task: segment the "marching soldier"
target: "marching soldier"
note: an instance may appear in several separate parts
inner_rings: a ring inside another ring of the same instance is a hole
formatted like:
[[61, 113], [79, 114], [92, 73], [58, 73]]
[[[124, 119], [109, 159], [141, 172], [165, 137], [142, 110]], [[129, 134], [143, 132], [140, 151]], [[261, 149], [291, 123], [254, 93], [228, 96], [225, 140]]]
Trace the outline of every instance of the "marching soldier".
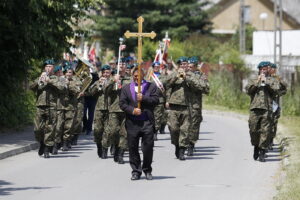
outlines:
[[[101, 74], [98, 81], [97, 81], [90, 87], [89, 91], [92, 96], [96, 96], [98, 98], [95, 111], [94, 122], [94, 140], [97, 146], [97, 155], [103, 159], [106, 159], [108, 154], [103, 151], [102, 153], [102, 140], [103, 134], [105, 129], [107, 129], [108, 115], [108, 103], [107, 94], [105, 93], [105, 89], [107, 82], [111, 75], [111, 67], [108, 65], [103, 65], [101, 68]], [[105, 137], [107, 137], [107, 134], [105, 134]], [[108, 137], [104, 139], [108, 140]]]
[[273, 121], [271, 129], [271, 140], [269, 145], [269, 149], [272, 150], [273, 148], [273, 141], [276, 136], [278, 120], [280, 117], [281, 112], [280, 103], [280, 97], [286, 94], [287, 90], [287, 83], [282, 80], [276, 73], [277, 65], [272, 63], [270, 67], [269, 68], [269, 74], [273, 77], [279, 81], [279, 89], [278, 93], [275, 97], [273, 101]]
[[265, 163], [265, 154], [270, 142], [271, 130], [273, 111], [273, 100], [278, 93], [279, 87], [279, 81], [273, 77], [269, 76], [268, 71], [268, 67], [272, 63], [263, 61], [259, 63], [258, 67], [259, 71], [259, 76], [255, 79], [251, 79], [247, 85], [246, 90], [247, 94], [251, 97], [250, 109], [249, 124], [251, 143], [254, 147], [254, 152], [253, 156], [254, 160], [260, 159], [258, 160]]
[[125, 128], [125, 113], [120, 109], [119, 104], [119, 97], [121, 88], [126, 84], [130, 83], [130, 78], [125, 76], [125, 65], [121, 64], [120, 67], [120, 74], [116, 74], [111, 78], [109, 80], [106, 88], [108, 97], [108, 105], [109, 113], [107, 129], [103, 132], [109, 136], [104, 135], [102, 141], [102, 145], [103, 149], [102, 150], [105, 155], [107, 155], [108, 148], [112, 145], [115, 147], [114, 156], [114, 161], [120, 164], [124, 164], [123, 155], [124, 157], [124, 152], [127, 148], [127, 134]]
[[38, 77], [30, 87], [32, 90], [36, 92], [37, 96], [36, 105], [37, 109], [34, 121], [34, 131], [36, 140], [40, 143], [40, 147], [38, 152], [39, 156], [44, 154], [44, 158], [48, 158], [50, 157], [49, 153], [54, 144], [55, 131], [56, 123], [56, 107], [58, 94], [60, 86], [58, 83], [58, 77], [54, 75], [54, 60], [48, 60], [44, 62], [44, 71], [39, 78]]
[[196, 57], [190, 57], [188, 61], [189, 65], [188, 66], [190, 72], [194, 73], [196, 78], [198, 79], [201, 89], [197, 88], [195, 88], [191, 91], [192, 93], [190, 100], [191, 118], [189, 137], [190, 145], [189, 143], [187, 155], [192, 156], [194, 151], [194, 147], [199, 138], [200, 124], [201, 123], [203, 119], [202, 114], [202, 95], [205, 94], [209, 94], [209, 84], [206, 75], [201, 72], [197, 70], [198, 64], [198, 58]]
[[185, 149], [189, 146], [190, 142], [189, 136], [189, 132], [191, 117], [191, 110], [190, 108], [191, 96], [194, 91], [201, 91], [202, 88], [200, 84], [199, 80], [194, 73], [188, 71], [188, 61], [187, 57], [180, 57], [178, 61], [179, 67], [178, 71], [173, 73], [169, 75], [167, 82], [167, 86], [166, 105], [170, 108], [168, 120], [168, 126], [170, 130], [172, 144], [175, 145], [175, 153], [176, 157], [180, 160], [185, 160]]

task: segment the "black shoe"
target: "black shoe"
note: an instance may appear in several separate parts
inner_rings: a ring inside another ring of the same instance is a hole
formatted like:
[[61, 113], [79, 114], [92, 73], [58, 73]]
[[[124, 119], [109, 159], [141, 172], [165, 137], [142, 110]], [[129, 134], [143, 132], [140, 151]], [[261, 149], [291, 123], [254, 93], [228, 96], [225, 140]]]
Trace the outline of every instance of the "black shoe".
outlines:
[[50, 153], [50, 146], [46, 146], [45, 144], [44, 153], [44, 158], [50, 158], [49, 151]]
[[69, 150], [68, 143], [67, 141], [63, 141], [62, 151], [68, 151]]
[[52, 150], [52, 154], [54, 155], [58, 154], [58, 145], [59, 144], [55, 143]]
[[86, 131], [86, 135], [92, 135], [92, 131]]
[[111, 145], [110, 150], [110, 154], [113, 155], [115, 154], [115, 146], [113, 145]]
[[38, 151], [38, 155], [41, 156], [44, 154], [44, 150], [45, 146], [43, 142], [40, 142], [40, 146]]
[[100, 143], [95, 144], [97, 145], [97, 154], [100, 159], [102, 156], [102, 144]]
[[193, 156], [194, 148], [194, 144], [190, 144], [187, 150], [188, 150], [187, 155], [189, 156]]
[[256, 146], [255, 145], [254, 150], [253, 156], [254, 160], [257, 160], [259, 156], [259, 148], [260, 147]]
[[118, 159], [118, 163], [121, 164], [125, 164], [123, 157], [124, 157], [124, 150], [122, 149], [119, 150]]
[[182, 146], [179, 150], [179, 160], [183, 161], [186, 160], [185, 155], [184, 156], [185, 152], [185, 148], [183, 147]]
[[102, 146], [102, 151], [101, 158], [103, 159], [107, 159], [107, 155], [108, 149], [107, 148], [103, 148]]
[[178, 160], [179, 158], [179, 145], [175, 145], [175, 155]]
[[155, 134], [154, 132], [154, 138], [153, 136], [154, 140], [154, 141], [158, 141], [157, 135], [157, 131]]
[[165, 134], [165, 130], [164, 132], [165, 128], [165, 125], [161, 125], [160, 130], [160, 134]]
[[265, 149], [260, 149], [259, 154], [259, 161], [261, 162], [265, 162]]
[[150, 172], [148, 172], [146, 173], [145, 174], [147, 180], [152, 180], [153, 178], [152, 174]]
[[136, 173], [133, 173], [131, 179], [132, 180], [139, 180], [140, 179], [140, 175]]
[[114, 158], [114, 162], [118, 162], [119, 156], [119, 147], [116, 147], [115, 149]]

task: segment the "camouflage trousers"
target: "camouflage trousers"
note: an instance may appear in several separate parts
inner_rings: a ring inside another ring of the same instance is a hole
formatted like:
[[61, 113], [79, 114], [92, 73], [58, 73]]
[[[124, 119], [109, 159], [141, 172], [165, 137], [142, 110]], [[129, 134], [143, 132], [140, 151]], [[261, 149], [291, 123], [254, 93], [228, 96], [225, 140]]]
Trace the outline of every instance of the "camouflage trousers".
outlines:
[[119, 113], [109, 113], [107, 128], [104, 131], [104, 132], [102, 140], [102, 145], [104, 148], [108, 148], [112, 145], [119, 147], [119, 148], [124, 150], [128, 149], [127, 138], [127, 133], [125, 127], [125, 113], [117, 112]]
[[271, 131], [272, 117], [272, 113], [269, 111], [260, 109], [250, 110], [249, 123], [250, 135], [251, 139], [251, 143], [253, 146], [257, 146], [263, 149], [267, 149], [270, 141]]
[[83, 124], [83, 119], [84, 105], [83, 100], [80, 100], [77, 106], [76, 115], [76, 120], [74, 126], [74, 134], [80, 134], [82, 132]]
[[107, 110], [96, 110], [94, 116], [94, 142], [98, 144], [101, 144], [102, 142], [102, 137], [105, 129], [107, 129], [108, 119], [109, 115]]
[[76, 113], [76, 111], [74, 110], [66, 110], [65, 113], [64, 127], [63, 134], [63, 140], [66, 141], [71, 141], [72, 137], [73, 139], [74, 133], [74, 126], [77, 118]]
[[171, 137], [171, 143], [175, 145], [180, 145], [178, 146], [187, 148], [190, 142], [188, 136], [190, 124], [190, 118], [188, 108], [185, 106], [171, 106], [170, 104], [170, 109], [168, 119], [168, 124], [167, 122], [170, 131]]
[[191, 120], [189, 130], [189, 140], [192, 144], [196, 144], [197, 140], [198, 142], [200, 129], [200, 124], [202, 121], [203, 120], [202, 113], [201, 109], [192, 109], [191, 112]]
[[155, 130], [156, 134], [158, 130], [159, 132], [161, 125], [162, 127], [164, 114], [165, 111], [164, 104], [157, 104], [159, 105], [155, 106], [154, 111], [155, 127]]
[[57, 113], [56, 109], [55, 109], [51, 107], [37, 107], [36, 114], [34, 120], [34, 131], [35, 137], [38, 142], [44, 142], [44, 144], [48, 146], [52, 146], [54, 145], [55, 133], [55, 129], [57, 120], [56, 113]]
[[273, 113], [272, 117], [271, 132], [271, 137], [270, 135], [271, 139], [272, 139], [276, 137], [277, 129], [278, 119], [279, 121], [280, 115], [280, 111], [275, 111], [277, 112]]

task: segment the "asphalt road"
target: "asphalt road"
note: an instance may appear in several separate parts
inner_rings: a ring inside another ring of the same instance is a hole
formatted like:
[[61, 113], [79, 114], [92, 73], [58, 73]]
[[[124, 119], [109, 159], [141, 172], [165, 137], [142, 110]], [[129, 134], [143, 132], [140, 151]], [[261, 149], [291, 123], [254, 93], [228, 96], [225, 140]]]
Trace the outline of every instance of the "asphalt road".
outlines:
[[99, 159], [96, 154], [96, 147], [89, 135], [80, 140], [79, 145], [75, 147], [69, 152], [63, 153], [49, 159], [40, 158], [35, 150], [12, 157], [0, 160], [0, 199], [11, 200], [79, 200], [120, 199], [125, 200], [129, 199], [152, 200], [168, 199], [177, 200], [195, 199], [200, 200], [269, 200], [276, 192], [275, 183], [277, 178], [276, 174], [280, 169], [280, 155], [276, 148], [270, 153], [266, 163], [261, 163], [252, 159], [252, 149], [248, 132], [247, 122], [228, 116], [219, 116], [210, 114], [204, 116], [204, 121], [201, 126], [201, 135], [196, 147], [195, 155], [184, 161], [175, 160], [174, 148], [170, 143], [170, 134], [159, 135], [159, 140], [155, 144], [153, 171], [154, 180], [148, 181], [143, 177], [138, 181], [130, 181], [131, 171], [128, 161], [128, 154], [125, 158], [126, 164], [120, 165], [113, 162], [111, 158], [106, 160]]

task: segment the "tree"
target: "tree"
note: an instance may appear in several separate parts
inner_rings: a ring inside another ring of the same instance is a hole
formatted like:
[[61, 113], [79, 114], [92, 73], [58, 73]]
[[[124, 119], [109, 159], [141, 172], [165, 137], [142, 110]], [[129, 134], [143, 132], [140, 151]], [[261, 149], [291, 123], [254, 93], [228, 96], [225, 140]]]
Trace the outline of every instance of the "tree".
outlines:
[[[211, 23], [207, 11], [202, 8], [209, 3], [205, 0], [201, 1], [197, 0], [123, 0], [104, 0], [100, 7], [102, 10], [102, 15], [92, 16], [96, 23], [92, 28], [98, 33], [102, 39], [102, 46], [114, 49], [118, 46], [118, 38], [123, 36], [123, 35], [126, 30], [137, 31], [137, 25], [136, 18], [142, 15], [145, 19], [144, 26], [144, 31], [154, 31], [158, 34], [157, 38], [162, 40], [167, 30], [172, 38], [182, 40], [188, 37], [192, 32], [199, 32], [205, 34], [210, 32], [211, 28]], [[134, 40], [130, 40], [125, 43], [129, 46], [129, 50], [132, 50], [136, 43]]]
[[27, 114], [20, 116], [20, 104], [27, 107], [25, 102], [19, 98], [24, 92], [22, 85], [29, 69], [36, 63], [41, 64], [39, 61], [49, 58], [59, 58], [64, 50], [68, 49], [70, 46], [68, 39], [73, 38], [75, 33], [73, 29], [81, 18], [86, 15], [85, 10], [94, 5], [93, 2], [96, 0], [0, 0], [0, 54], [1, 66], [0, 81], [0, 90], [1, 94], [0, 101], [0, 128], [9, 124], [12, 126], [19, 123]]

